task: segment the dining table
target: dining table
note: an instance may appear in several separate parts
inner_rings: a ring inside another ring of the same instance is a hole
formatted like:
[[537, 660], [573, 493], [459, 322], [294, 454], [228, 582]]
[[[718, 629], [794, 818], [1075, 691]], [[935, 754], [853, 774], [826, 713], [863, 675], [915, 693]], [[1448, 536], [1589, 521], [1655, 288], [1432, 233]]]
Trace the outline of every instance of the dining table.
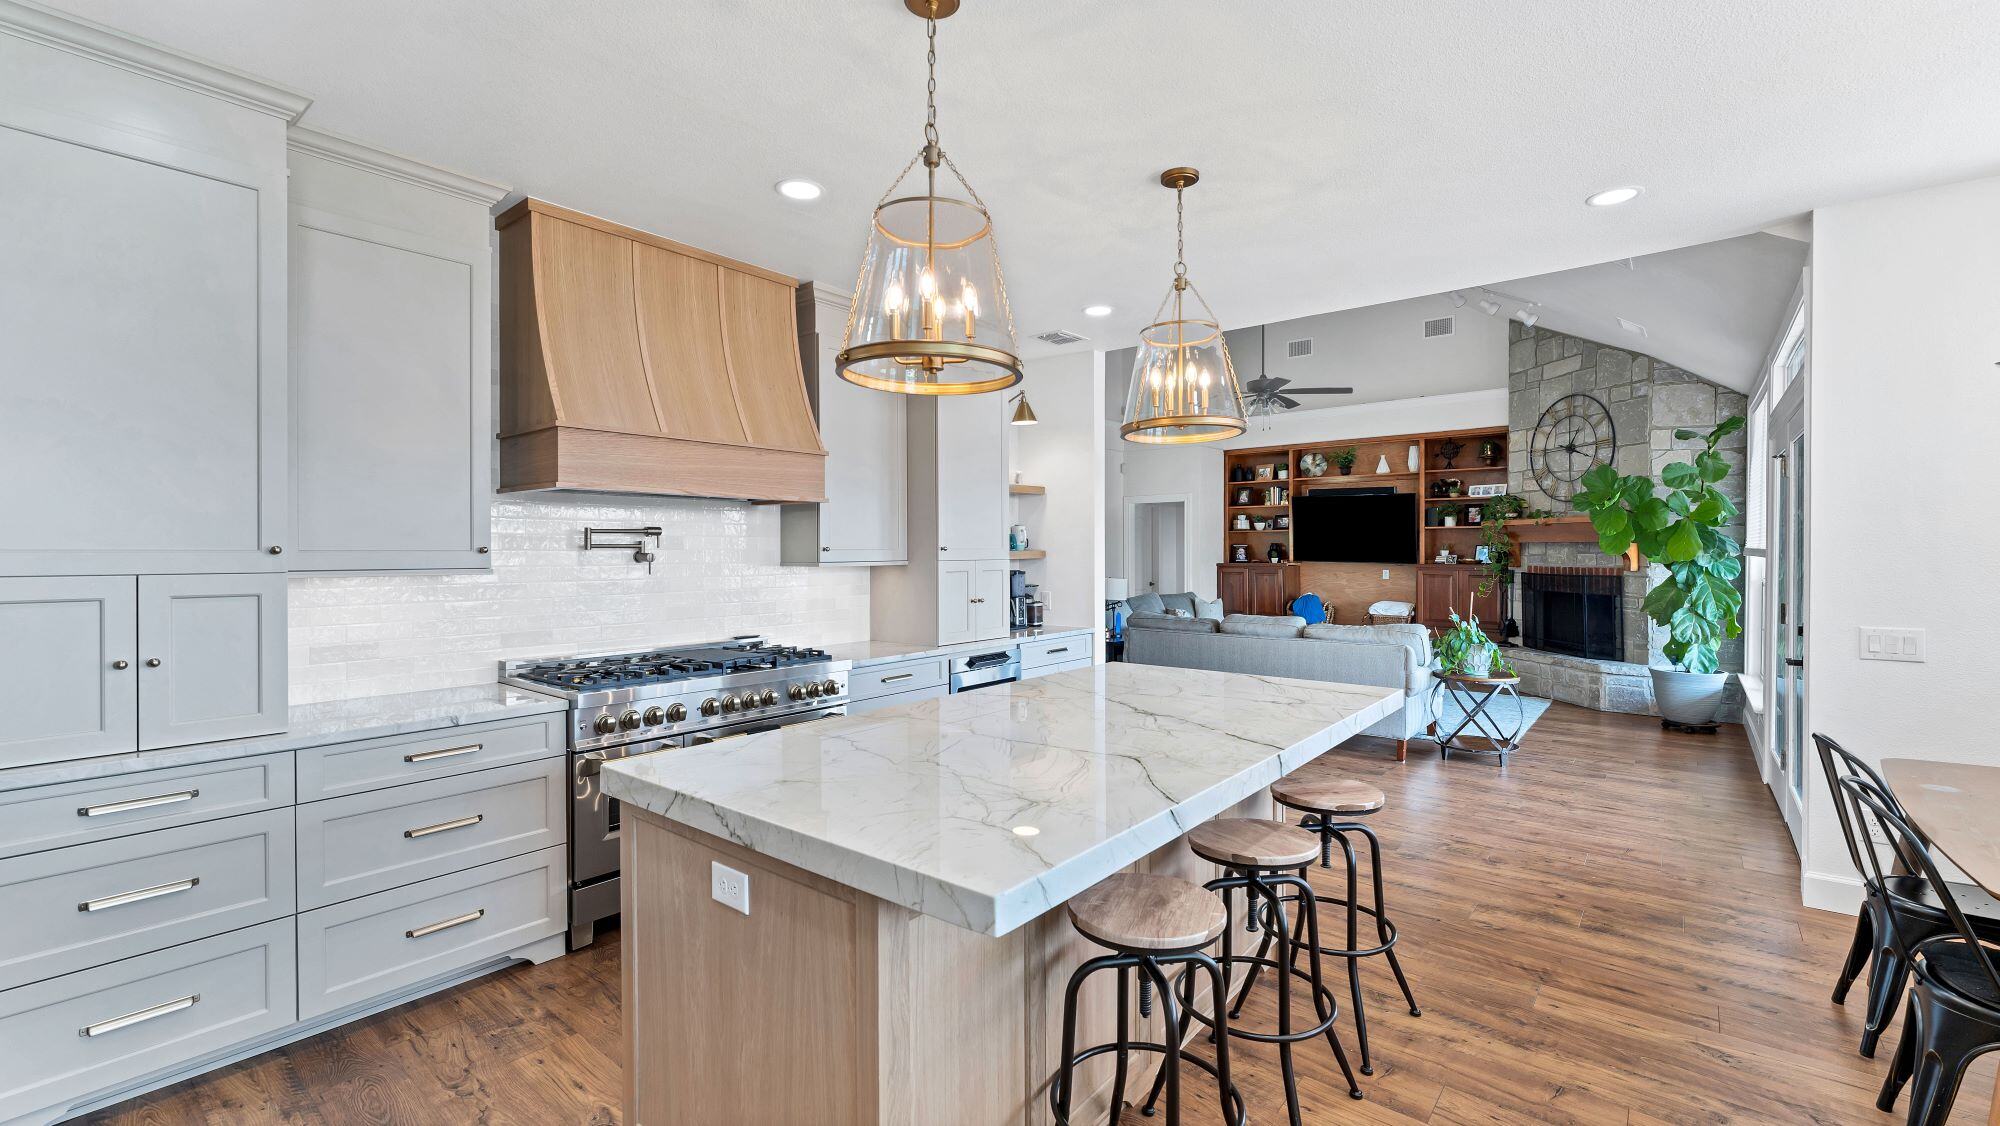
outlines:
[[[1986, 892], [2000, 897], [2000, 766], [1993, 766], [1899, 758], [1882, 760], [1881, 773], [1916, 828], [1947, 858]], [[1996, 1075], [1995, 1088], [1987, 1119], [1989, 1126], [2000, 1126], [2000, 1075]]]

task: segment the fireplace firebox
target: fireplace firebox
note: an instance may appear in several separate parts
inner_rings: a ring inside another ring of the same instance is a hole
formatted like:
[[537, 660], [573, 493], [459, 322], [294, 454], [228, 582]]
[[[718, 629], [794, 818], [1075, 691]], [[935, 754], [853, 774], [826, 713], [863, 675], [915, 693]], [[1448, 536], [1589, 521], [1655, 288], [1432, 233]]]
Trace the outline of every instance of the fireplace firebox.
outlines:
[[1623, 659], [1622, 615], [1621, 610], [1622, 581], [1618, 570], [1590, 568], [1531, 568], [1521, 575], [1523, 604], [1522, 641], [1527, 648], [1584, 658], [1615, 661]]

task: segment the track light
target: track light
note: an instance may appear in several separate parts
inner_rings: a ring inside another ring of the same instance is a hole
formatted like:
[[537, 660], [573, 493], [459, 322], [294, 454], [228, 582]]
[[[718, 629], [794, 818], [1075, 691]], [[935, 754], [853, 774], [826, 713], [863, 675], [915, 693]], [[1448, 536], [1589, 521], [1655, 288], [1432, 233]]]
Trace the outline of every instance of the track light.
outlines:
[[1490, 298], [1483, 298], [1476, 306], [1488, 316], [1493, 316], [1497, 315], [1501, 308], [1500, 304]]
[[1454, 308], [1462, 308], [1466, 303], [1466, 299], [1462, 292], [1454, 290], [1449, 295]]
[[1515, 312], [1514, 319], [1518, 320], [1526, 327], [1533, 328], [1539, 318], [1538, 312], [1534, 311], [1539, 306], [1525, 306]]

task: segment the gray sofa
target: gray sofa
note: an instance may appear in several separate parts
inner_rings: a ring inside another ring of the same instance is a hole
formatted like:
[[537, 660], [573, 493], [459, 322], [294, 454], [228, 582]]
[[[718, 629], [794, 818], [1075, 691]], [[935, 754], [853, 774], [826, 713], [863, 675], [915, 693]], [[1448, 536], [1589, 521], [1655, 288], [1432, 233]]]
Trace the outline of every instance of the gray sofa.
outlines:
[[1134, 612], [1126, 625], [1124, 658], [1127, 662], [1401, 688], [1409, 696], [1402, 710], [1364, 730], [1365, 734], [1397, 740], [1397, 760], [1406, 759], [1408, 739], [1424, 734], [1429, 723], [1423, 696], [1429, 686], [1432, 655], [1428, 630], [1417, 624], [1368, 625], [1306, 624], [1300, 617], [1228, 615], [1219, 619], [1169, 616]]

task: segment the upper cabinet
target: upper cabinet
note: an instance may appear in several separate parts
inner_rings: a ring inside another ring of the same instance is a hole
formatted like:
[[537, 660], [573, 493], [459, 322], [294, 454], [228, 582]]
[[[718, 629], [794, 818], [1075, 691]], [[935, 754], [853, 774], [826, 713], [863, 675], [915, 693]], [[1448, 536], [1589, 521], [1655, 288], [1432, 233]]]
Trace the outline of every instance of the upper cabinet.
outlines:
[[0, 4], [0, 215], [0, 342], [0, 481], [0, 575], [280, 570], [286, 565], [286, 184], [284, 128], [307, 104], [304, 98], [34, 9]]
[[798, 288], [799, 350], [820, 433], [827, 449], [825, 502], [784, 506], [781, 522], [781, 562], [794, 565], [835, 564], [881, 565], [906, 563], [906, 396], [868, 390], [839, 377], [835, 363], [849, 304], [846, 296], [809, 282]]
[[825, 498], [825, 461], [800, 365], [794, 279], [529, 198], [499, 216], [501, 287], [501, 489], [570, 489], [778, 501], [818, 501]]
[[321, 133], [294, 128], [290, 133], [292, 555], [293, 571], [409, 571], [487, 568], [493, 480], [491, 209], [505, 189]]

